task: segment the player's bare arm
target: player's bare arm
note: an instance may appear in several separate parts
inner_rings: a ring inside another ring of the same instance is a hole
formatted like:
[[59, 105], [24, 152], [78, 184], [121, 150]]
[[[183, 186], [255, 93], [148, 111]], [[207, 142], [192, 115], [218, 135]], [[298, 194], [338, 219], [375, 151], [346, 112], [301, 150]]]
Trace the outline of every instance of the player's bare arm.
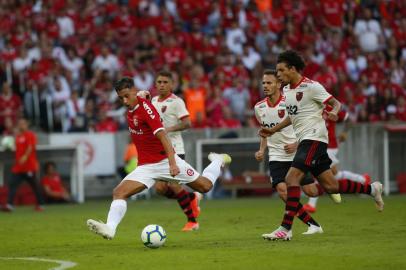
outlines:
[[298, 142], [293, 143], [284, 145], [284, 150], [287, 154], [291, 154], [295, 152], [296, 152], [298, 146]]
[[186, 117], [182, 119], [181, 118], [181, 122], [173, 126], [164, 129], [168, 132], [182, 131], [190, 128], [191, 126], [191, 124], [190, 117]]
[[338, 112], [339, 112], [341, 108], [341, 104], [338, 100], [333, 97], [329, 99], [327, 103], [328, 104], [334, 108], [331, 111], [327, 112], [328, 116], [328, 119], [332, 121], [337, 121], [338, 119]]
[[162, 130], [161, 130], [156, 133], [156, 137], [160, 140], [166, 153], [167, 154], [170, 168], [170, 172], [171, 176], [175, 176], [179, 174], [180, 172], [179, 168], [176, 163], [175, 156], [175, 152], [171, 143], [166, 133], [166, 131]]
[[352, 124], [353, 125], [351, 121], [347, 118], [344, 123], [344, 127], [342, 132], [338, 135], [338, 139], [340, 143], [346, 141], [348, 136], [348, 131], [352, 128]]
[[286, 117], [282, 122], [278, 124], [271, 128], [266, 128], [262, 127], [258, 132], [259, 136], [263, 137], [267, 137], [271, 136], [276, 132], [277, 132], [286, 127], [292, 124], [291, 119], [288, 117]]
[[26, 150], [25, 152], [18, 161], [21, 164], [25, 163], [27, 160], [33, 149], [34, 148], [30, 145], [29, 145]]
[[267, 142], [266, 138], [262, 137], [260, 139], [260, 149], [255, 153], [255, 157], [257, 161], [262, 161], [264, 158], [265, 151], [267, 147]]

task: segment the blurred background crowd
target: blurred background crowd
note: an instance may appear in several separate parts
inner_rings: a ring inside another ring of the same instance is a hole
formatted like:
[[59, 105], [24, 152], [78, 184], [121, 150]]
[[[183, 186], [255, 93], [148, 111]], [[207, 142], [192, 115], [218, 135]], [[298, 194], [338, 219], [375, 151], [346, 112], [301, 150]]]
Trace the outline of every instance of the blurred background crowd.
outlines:
[[124, 109], [119, 103], [112, 85], [115, 79], [122, 76], [133, 76], [136, 87], [156, 93], [153, 76], [161, 69], [171, 70], [175, 77], [177, 94], [183, 97], [190, 113], [194, 128], [255, 126], [253, 107], [262, 97], [261, 80], [263, 68], [274, 68], [277, 55], [288, 48], [301, 51], [307, 63], [304, 75], [320, 82], [341, 101], [353, 122], [406, 121], [406, 0], [316, 0], [312, 1], [288, 0], [118, 0], [114, 1], [94, 0], [0, 0], [0, 129], [5, 134], [11, 131], [18, 116], [24, 114], [33, 120], [37, 127], [47, 131], [73, 132], [78, 131], [113, 132], [125, 128]]

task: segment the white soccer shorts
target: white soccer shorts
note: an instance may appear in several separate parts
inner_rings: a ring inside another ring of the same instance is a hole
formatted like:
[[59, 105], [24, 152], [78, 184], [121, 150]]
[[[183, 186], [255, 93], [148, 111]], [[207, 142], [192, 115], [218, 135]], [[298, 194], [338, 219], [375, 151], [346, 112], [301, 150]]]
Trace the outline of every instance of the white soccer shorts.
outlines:
[[328, 148], [327, 151], [328, 155], [332, 162], [331, 166], [333, 166], [339, 164], [338, 153], [338, 149], [336, 148]]
[[175, 159], [178, 166], [180, 170], [179, 174], [173, 177], [170, 175], [169, 168], [169, 162], [167, 158], [159, 162], [150, 164], [140, 165], [125, 177], [122, 181], [127, 180], [136, 181], [141, 183], [145, 185], [149, 189], [156, 183], [154, 182], [158, 180], [170, 182], [176, 182], [180, 184], [185, 184], [190, 183], [196, 180], [200, 175], [192, 166], [182, 159], [175, 155]]

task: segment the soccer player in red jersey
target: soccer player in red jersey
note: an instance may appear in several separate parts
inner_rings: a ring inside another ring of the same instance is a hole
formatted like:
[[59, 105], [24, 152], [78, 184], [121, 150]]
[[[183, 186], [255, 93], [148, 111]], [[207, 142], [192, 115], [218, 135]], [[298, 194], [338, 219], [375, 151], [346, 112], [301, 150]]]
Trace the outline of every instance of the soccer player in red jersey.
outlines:
[[[323, 117], [326, 122], [326, 126], [328, 131], [328, 138], [329, 138], [327, 151], [328, 155], [332, 162], [331, 167], [332, 172], [337, 180], [343, 179], [347, 179], [364, 184], [370, 184], [371, 180], [370, 176], [367, 174], [361, 175], [350, 171], [344, 170], [338, 170], [339, 159], [338, 158], [338, 143], [344, 142], [347, 137], [347, 132], [351, 126], [348, 122], [348, 113], [342, 110], [337, 114], [338, 118], [337, 122], [345, 122], [345, 127], [343, 132], [339, 135], [337, 140], [336, 131], [336, 122], [328, 119], [328, 112], [332, 110], [332, 106], [326, 106], [326, 107], [323, 113]], [[316, 206], [318, 197], [310, 197], [308, 203], [303, 206], [306, 211], [313, 214], [316, 210]]]
[[36, 152], [36, 146], [37, 142], [36, 135], [31, 131], [29, 129], [28, 121], [22, 117], [17, 123], [17, 133], [15, 137], [15, 163], [11, 170], [13, 174], [9, 186], [9, 191], [7, 205], [3, 206], [3, 211], [10, 212], [14, 210], [13, 201], [18, 188], [22, 182], [27, 181], [33, 190], [37, 199], [37, 204], [35, 210], [42, 211], [43, 199], [38, 185], [36, 181], [36, 176], [38, 169], [38, 162]]
[[222, 154], [210, 153], [208, 158], [211, 162], [204, 170], [201, 176], [192, 166], [176, 155], [171, 142], [161, 122], [160, 116], [153, 105], [147, 100], [137, 96], [138, 91], [134, 85], [133, 79], [125, 77], [115, 83], [115, 90], [122, 103], [128, 108], [127, 115], [128, 128], [139, 155], [138, 165], [136, 169], [127, 175], [117, 187], [113, 190], [113, 200], [108, 214], [106, 223], [100, 222], [90, 219], [87, 222], [89, 229], [99, 235], [106, 239], [112, 239], [115, 235], [117, 226], [121, 221], [124, 216], [127, 209], [126, 199], [131, 196], [153, 186], [157, 180], [163, 181], [174, 182], [187, 185], [198, 192], [205, 193], [211, 190], [220, 174], [222, 166], [231, 163], [231, 157], [226, 154]]

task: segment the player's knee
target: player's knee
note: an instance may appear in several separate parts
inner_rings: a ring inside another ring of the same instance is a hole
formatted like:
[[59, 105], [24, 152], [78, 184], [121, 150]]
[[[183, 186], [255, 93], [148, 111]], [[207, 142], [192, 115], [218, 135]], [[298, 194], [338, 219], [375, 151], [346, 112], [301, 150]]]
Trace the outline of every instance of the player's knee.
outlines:
[[124, 199], [126, 198], [124, 193], [119, 187], [115, 187], [117, 188], [114, 188], [113, 193], [113, 199]]
[[200, 186], [200, 190], [196, 190], [199, 191], [201, 193], [206, 193], [210, 191], [212, 189], [213, 185], [210, 181], [204, 181]]
[[287, 197], [287, 191], [285, 187], [280, 187], [280, 186], [279, 184], [276, 188], [277, 191], [280, 198], [284, 201], [286, 201]]
[[324, 189], [327, 193], [332, 194], [338, 193], [338, 184], [334, 183], [324, 183], [323, 186]]
[[155, 189], [156, 193], [163, 196], [164, 195], [165, 195], [168, 189], [168, 186], [166, 185], [155, 185]]

